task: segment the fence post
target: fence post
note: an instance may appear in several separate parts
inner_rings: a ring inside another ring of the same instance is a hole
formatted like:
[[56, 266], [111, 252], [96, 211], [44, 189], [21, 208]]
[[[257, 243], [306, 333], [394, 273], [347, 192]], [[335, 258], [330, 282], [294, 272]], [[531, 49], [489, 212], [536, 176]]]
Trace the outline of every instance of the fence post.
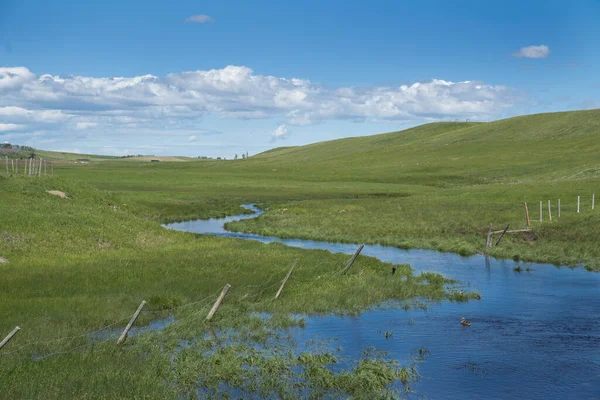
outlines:
[[578, 196], [577, 199], [577, 213], [580, 213], [580, 196]]
[[551, 207], [551, 203], [549, 199], [548, 202], [548, 211], [549, 221], [552, 221]]
[[47, 176], [47, 162], [48, 161], [44, 160], [44, 176]]
[[51, 176], [53, 177], [54, 176], [53, 171], [53, 162], [51, 165]]
[[298, 259], [296, 259], [293, 264], [283, 281], [280, 287], [275, 296], [275, 299], [277, 299], [280, 295], [287, 281], [291, 275], [295, 267], [298, 262]]
[[8, 160], [8, 156], [5, 157], [6, 171], [6, 175], [8, 178], [9, 174]]
[[592, 210], [594, 210], [595, 206], [595, 194], [592, 194]]
[[364, 247], [364, 243], [363, 245], [360, 245], [346, 266], [342, 274], [346, 274]]
[[42, 165], [42, 160], [40, 157], [38, 172], [38, 177], [41, 177]]
[[559, 198], [558, 200], [558, 218], [560, 218], [561, 212], [561, 203]]
[[0, 343], [0, 349], [10, 341], [14, 335], [20, 331], [20, 327], [15, 327]]
[[117, 345], [121, 344], [126, 338], [129, 331], [138, 317], [143, 308], [147, 301], [143, 300], [134, 314], [117, 341]]
[[492, 225], [491, 223], [486, 237], [485, 249], [491, 247], [491, 243], [492, 229]]
[[541, 200], [539, 206], [540, 218], [540, 222], [543, 222], [542, 204], [542, 202]]
[[206, 318], [207, 321], [210, 321], [220, 306], [223, 300], [227, 294], [231, 287], [231, 285], [227, 283], [223, 289], [221, 293], [211, 309], [208, 314]]
[[498, 246], [505, 233], [506, 233], [509, 228], [509, 224], [507, 224], [507, 225], [503, 231], [502, 232], [500, 236], [497, 240], [495, 244], [495, 246]]
[[19, 170], [18, 172], [19, 168], [19, 159], [17, 159], [16, 162], [16, 176], [18, 176]]
[[525, 212], [526, 216], [527, 226], [530, 226], [530, 218], [528, 209], [527, 202], [524, 202], [525, 208]]

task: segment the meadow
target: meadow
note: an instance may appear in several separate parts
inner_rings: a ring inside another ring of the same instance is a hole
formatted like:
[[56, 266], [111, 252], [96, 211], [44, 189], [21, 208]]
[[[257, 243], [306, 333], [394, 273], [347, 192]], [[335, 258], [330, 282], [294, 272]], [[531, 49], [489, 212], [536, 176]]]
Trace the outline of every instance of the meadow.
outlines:
[[[267, 211], [259, 218], [230, 224], [230, 229], [278, 236], [437, 249], [466, 255], [484, 251], [494, 256], [600, 269], [598, 210], [591, 210], [590, 196], [597, 191], [600, 110], [519, 117], [490, 123], [437, 123], [393, 133], [274, 150], [243, 160], [201, 160], [159, 163], [103, 158], [84, 164], [69, 164], [60, 153], [45, 153], [57, 163], [54, 178], [0, 177], [0, 255], [10, 261], [1, 265], [0, 331], [8, 333], [17, 324], [23, 329], [0, 353], [0, 389], [9, 398], [194, 398], [199, 385], [209, 397], [224, 383], [248, 393], [274, 393], [289, 399], [308, 389], [318, 397], [338, 392], [361, 399], [397, 395], [386, 391], [390, 382], [411, 383], [411, 366], [368, 355], [347, 372], [333, 375], [327, 368], [336, 358], [331, 352], [297, 355], [289, 347], [274, 356], [263, 347], [282, 327], [302, 325], [302, 320], [289, 314], [357, 313], [391, 299], [408, 304], [477, 298], [476, 292], [463, 295], [448, 290], [448, 281], [436, 274], [413, 275], [409, 266], [400, 266], [395, 279], [389, 279], [391, 266], [361, 255], [347, 276], [338, 274], [349, 258], [339, 254], [169, 231], [159, 225], [165, 222], [230, 215], [246, 212], [240, 205], [254, 202]], [[149, 302], [136, 326], [174, 315], [176, 323], [161, 331], [132, 336], [123, 347], [114, 346], [118, 332], [143, 298]], [[508, 224], [514, 229], [526, 227], [523, 202], [529, 202], [533, 234], [508, 234], [499, 246], [482, 249], [490, 222], [499, 230]], [[226, 282], [234, 287], [213, 322], [203, 321], [209, 306]], [[300, 262], [281, 299], [272, 301], [277, 285], [296, 258]], [[233, 336], [218, 345], [205, 339], [209, 326]], [[547, 221], [547, 200], [562, 201], [561, 217]], [[539, 201], [544, 201], [544, 223], [536, 222]], [[46, 190], [63, 190], [70, 199], [49, 196]], [[86, 333], [111, 325], [92, 341]], [[243, 378], [250, 365], [256, 375], [250, 382]], [[577, 195], [582, 196], [581, 213], [575, 213]], [[284, 383], [303, 382], [297, 388]]]

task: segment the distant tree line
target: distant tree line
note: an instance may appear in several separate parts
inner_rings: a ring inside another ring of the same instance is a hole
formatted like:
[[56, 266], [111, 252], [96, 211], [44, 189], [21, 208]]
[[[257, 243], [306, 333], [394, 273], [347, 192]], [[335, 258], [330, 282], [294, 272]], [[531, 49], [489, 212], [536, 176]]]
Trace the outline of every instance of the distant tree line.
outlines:
[[34, 148], [29, 146], [14, 145], [5, 141], [4, 143], [0, 144], [0, 155], [3, 157], [16, 158], [20, 159], [27, 158], [35, 158], [36, 154]]

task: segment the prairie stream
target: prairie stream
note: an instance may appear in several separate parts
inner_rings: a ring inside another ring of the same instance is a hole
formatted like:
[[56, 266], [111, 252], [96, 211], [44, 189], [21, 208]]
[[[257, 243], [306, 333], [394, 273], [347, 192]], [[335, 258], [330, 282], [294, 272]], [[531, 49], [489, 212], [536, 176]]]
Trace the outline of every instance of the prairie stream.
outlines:
[[[290, 334], [301, 343], [311, 340], [335, 340], [336, 346], [340, 346], [344, 357], [358, 359], [367, 347], [372, 346], [402, 361], [422, 347], [429, 351], [426, 361], [418, 365], [421, 378], [411, 386], [416, 392], [408, 397], [431, 399], [600, 399], [600, 273], [591, 273], [582, 268], [560, 268], [550, 265], [500, 260], [479, 255], [467, 257], [430, 250], [414, 249], [409, 250], [377, 245], [366, 245], [361, 254], [396, 264], [410, 264], [415, 273], [431, 271], [459, 281], [481, 294], [482, 299], [460, 303], [447, 301], [429, 306], [427, 310], [388, 307], [366, 311], [358, 316], [306, 316], [304, 328], [294, 328]], [[337, 253], [353, 254], [358, 245], [262, 236], [226, 231], [224, 223], [258, 217], [262, 211], [251, 205], [244, 205], [255, 213], [217, 219], [188, 221], [164, 225], [168, 229], [270, 243], [278, 242], [291, 247], [327, 250]], [[470, 327], [462, 327], [459, 319], [464, 316], [473, 323]], [[520, 273], [512, 270], [517, 264], [523, 269]], [[391, 338], [385, 338], [384, 331], [392, 332]]]

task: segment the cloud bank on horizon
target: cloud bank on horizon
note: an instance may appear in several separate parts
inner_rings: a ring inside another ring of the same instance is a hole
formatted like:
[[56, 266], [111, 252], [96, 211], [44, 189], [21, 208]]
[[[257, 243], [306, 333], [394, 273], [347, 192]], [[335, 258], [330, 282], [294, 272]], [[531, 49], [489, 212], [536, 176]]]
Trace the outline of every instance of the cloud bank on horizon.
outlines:
[[[471, 81], [453, 82], [437, 79], [394, 87], [373, 86], [369, 87], [330, 87], [301, 79], [259, 75], [248, 67], [231, 65], [221, 69], [203, 70], [169, 74], [161, 77], [152, 75], [102, 78], [75, 76], [36, 75], [25, 67], [0, 67], [0, 131], [34, 132], [41, 130], [73, 130], [157, 128], [157, 123], [166, 124], [173, 130], [184, 121], [196, 120], [213, 114], [223, 119], [260, 119], [277, 118], [288, 125], [308, 125], [330, 120], [370, 121], [422, 121], [461, 118], [488, 118], [515, 104], [521, 97], [520, 92], [505, 86]], [[281, 124], [286, 133], [275, 131], [274, 137], [281, 138], [287, 136], [287, 128]]]

